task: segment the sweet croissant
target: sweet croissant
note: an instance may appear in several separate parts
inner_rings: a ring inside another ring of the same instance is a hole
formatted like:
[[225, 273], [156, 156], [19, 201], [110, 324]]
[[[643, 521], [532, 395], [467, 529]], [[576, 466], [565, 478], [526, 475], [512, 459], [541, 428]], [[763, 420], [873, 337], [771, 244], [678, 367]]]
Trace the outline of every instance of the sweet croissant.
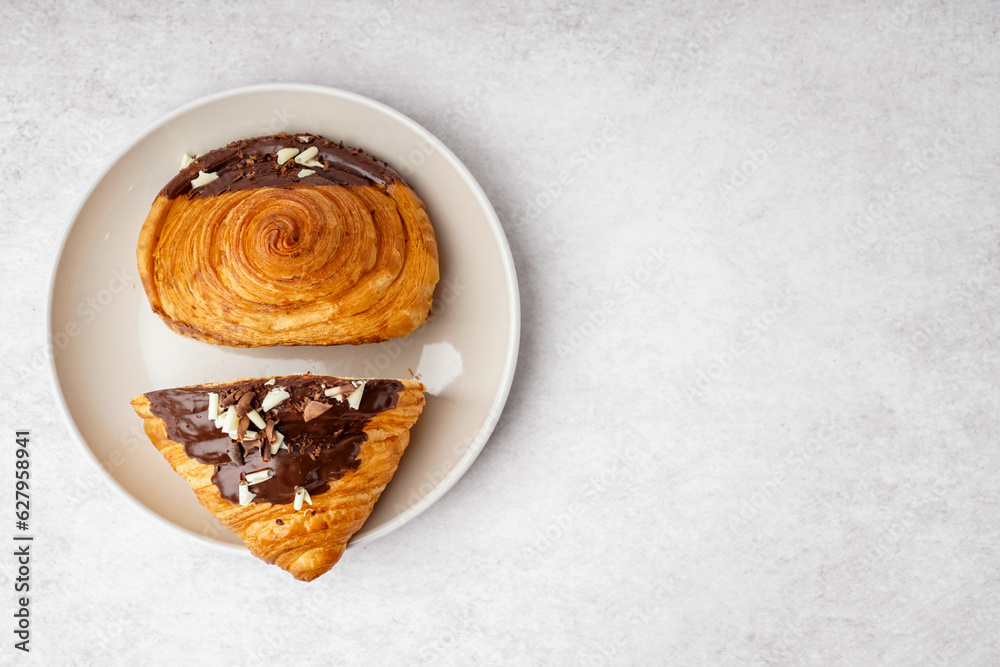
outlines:
[[394, 170], [366, 152], [313, 135], [281, 134], [234, 142], [192, 160], [158, 194], [140, 232], [137, 251], [139, 273], [151, 307], [175, 332], [209, 343], [239, 347], [354, 344], [378, 342], [410, 333], [427, 321], [439, 275], [436, 239], [422, 201]]
[[201, 503], [242, 540], [254, 555], [289, 572], [298, 580], [310, 581], [326, 572], [340, 559], [351, 536], [361, 528], [395, 471], [409, 440], [409, 430], [424, 409], [423, 385], [416, 381], [377, 379], [360, 380], [310, 374], [248, 379], [148, 392], [132, 399], [132, 406], [144, 422], [144, 430], [167, 461], [192, 487]]

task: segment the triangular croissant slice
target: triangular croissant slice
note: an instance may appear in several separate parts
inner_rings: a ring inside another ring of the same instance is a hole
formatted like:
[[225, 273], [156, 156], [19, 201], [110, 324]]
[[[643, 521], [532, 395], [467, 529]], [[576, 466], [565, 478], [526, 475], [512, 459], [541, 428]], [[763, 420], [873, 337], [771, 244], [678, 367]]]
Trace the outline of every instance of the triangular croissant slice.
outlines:
[[290, 572], [297, 579], [309, 581], [328, 571], [340, 558], [350, 537], [362, 526], [397, 467], [409, 439], [409, 431], [424, 407], [423, 385], [417, 381], [377, 379], [361, 380], [307, 374], [243, 380], [153, 391], [131, 399], [136, 413], [144, 419], [144, 430], [167, 461], [192, 486], [200, 502], [243, 541], [255, 556]]

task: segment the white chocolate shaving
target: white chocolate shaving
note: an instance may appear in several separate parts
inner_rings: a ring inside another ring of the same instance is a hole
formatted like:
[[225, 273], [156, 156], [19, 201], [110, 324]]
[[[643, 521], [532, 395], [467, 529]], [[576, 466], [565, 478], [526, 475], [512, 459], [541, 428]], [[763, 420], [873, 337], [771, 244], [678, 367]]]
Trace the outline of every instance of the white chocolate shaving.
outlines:
[[288, 399], [291, 395], [282, 388], [278, 387], [269, 391], [262, 401], [262, 409], [266, 412]]
[[220, 397], [218, 393], [210, 392], [208, 394], [209, 399], [208, 416], [213, 421], [218, 419], [219, 415], [219, 411]]
[[239, 418], [236, 412], [235, 406], [230, 406], [225, 414], [222, 430], [228, 433], [235, 433], [239, 425]]
[[251, 422], [257, 426], [258, 428], [263, 429], [266, 427], [266, 422], [259, 414], [256, 410], [252, 409], [247, 412], [247, 416]]
[[279, 165], [283, 165], [289, 160], [295, 157], [300, 152], [298, 148], [286, 147], [288, 148], [283, 148], [277, 151], [277, 161]]
[[325, 390], [324, 394], [329, 397], [333, 397], [338, 396], [341, 394], [346, 393], [347, 389], [346, 385], [342, 385], [340, 386]]
[[359, 409], [360, 404], [364, 391], [365, 383], [363, 380], [357, 387], [348, 397], [348, 402], [351, 408], [356, 410]]
[[244, 480], [239, 483], [239, 503], [244, 506], [248, 505], [252, 502], [256, 495], [256, 494], [250, 491], [248, 482]]
[[208, 184], [219, 178], [217, 174], [213, 172], [207, 172], [200, 171], [197, 177], [191, 181], [192, 187], [195, 188]]
[[264, 383], [265, 387], [266, 386], [275, 384], [275, 379], [273, 378]]
[[180, 162], [180, 169], [184, 169], [191, 165], [194, 162], [195, 158], [187, 154], [182, 154]]
[[303, 487], [296, 487], [293, 505], [294, 509], [297, 511], [302, 509], [303, 501], [311, 505], [311, 498], [307, 490]]
[[319, 151], [315, 145], [305, 150], [295, 158], [295, 162], [299, 164], [304, 164], [312, 160], [317, 155]]
[[297, 175], [299, 179], [301, 179], [315, 174], [316, 172], [310, 169], [301, 169]]
[[279, 431], [275, 430], [276, 439], [274, 443], [270, 445], [270, 454], [275, 455], [281, 449], [287, 449], [287, 445], [285, 445], [285, 439], [283, 434]]
[[274, 476], [274, 470], [270, 469], [265, 469], [253, 472], [246, 475], [246, 482], [250, 485], [258, 484], [267, 480]]

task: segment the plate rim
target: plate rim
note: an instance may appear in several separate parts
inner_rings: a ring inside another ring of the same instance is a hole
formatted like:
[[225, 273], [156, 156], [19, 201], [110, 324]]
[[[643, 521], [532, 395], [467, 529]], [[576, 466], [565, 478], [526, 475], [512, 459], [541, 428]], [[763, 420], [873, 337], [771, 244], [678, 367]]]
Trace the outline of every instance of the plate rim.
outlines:
[[333, 87], [300, 83], [261, 83], [224, 90], [195, 99], [164, 114], [138, 132], [104, 164], [77, 203], [64, 227], [50, 271], [46, 308], [46, 338], [44, 351], [48, 357], [49, 378], [59, 409], [73, 439], [85, 453], [106, 483], [132, 506], [170, 528], [185, 535], [229, 552], [246, 550], [245, 545], [225, 543], [187, 529], [161, 516], [129, 493], [103, 466], [83, 436], [69, 411], [60, 382], [53, 345], [54, 317], [53, 310], [57, 279], [69, 238], [83, 209], [114, 166], [141, 141], [153, 132], [176, 118], [197, 108], [225, 98], [254, 93], [290, 91], [311, 93], [354, 101], [389, 116], [431, 143], [462, 179], [485, 214], [500, 253], [509, 304], [508, 342], [499, 386], [486, 421], [461, 459], [427, 495], [379, 528], [347, 544], [347, 548], [367, 545], [402, 527], [430, 508], [458, 483], [481, 453], [497, 425], [509, 395], [519, 355], [521, 319], [519, 286], [513, 256], [498, 215], [479, 183], [465, 164], [435, 135], [405, 114], [379, 101], [361, 94]]

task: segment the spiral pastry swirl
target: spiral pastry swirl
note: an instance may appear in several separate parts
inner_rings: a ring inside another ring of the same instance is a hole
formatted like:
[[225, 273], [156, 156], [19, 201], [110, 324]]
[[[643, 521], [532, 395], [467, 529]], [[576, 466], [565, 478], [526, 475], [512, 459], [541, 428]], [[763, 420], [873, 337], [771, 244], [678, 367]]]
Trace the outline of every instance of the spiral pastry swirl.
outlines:
[[311, 135], [279, 135], [241, 141], [205, 154], [184, 169], [159, 193], [141, 230], [137, 250], [140, 275], [152, 309], [177, 333], [211, 343], [238, 347], [375, 343], [410, 333], [427, 321], [439, 273], [436, 241], [422, 201], [392, 169], [367, 153]]

